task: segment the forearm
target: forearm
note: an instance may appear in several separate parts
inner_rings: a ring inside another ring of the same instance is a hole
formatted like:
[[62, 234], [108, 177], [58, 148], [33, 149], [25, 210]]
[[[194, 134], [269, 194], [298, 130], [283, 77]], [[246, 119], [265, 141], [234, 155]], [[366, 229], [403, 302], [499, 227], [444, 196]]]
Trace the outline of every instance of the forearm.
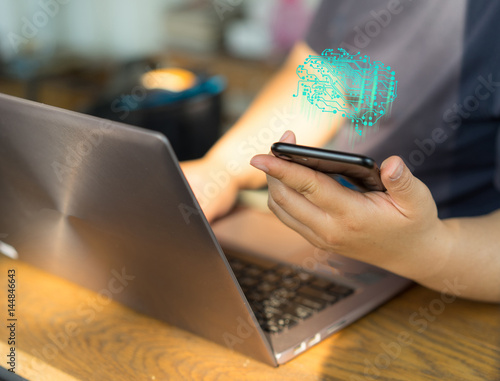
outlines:
[[[492, 302], [500, 302], [500, 210], [484, 216], [471, 218], [458, 218], [443, 220], [446, 231], [446, 236], [441, 238], [450, 240], [449, 251], [445, 252], [439, 252], [432, 254], [437, 256], [436, 261], [439, 265], [437, 271], [432, 276], [421, 279], [416, 279], [419, 283], [442, 292], [445, 287], [443, 280], [460, 285], [457, 289], [462, 297]], [[452, 290], [444, 290], [453, 293], [457, 293]], [[427, 259], [431, 261], [432, 257]]]
[[293, 97], [297, 90], [297, 81], [296, 68], [310, 54], [316, 54], [306, 44], [300, 43], [295, 47], [286, 63], [256, 98], [250, 107], [230, 131], [221, 138], [207, 154], [205, 158], [215, 165], [222, 166], [229, 161], [235, 161], [240, 173], [234, 178], [238, 183], [239, 188], [256, 188], [264, 185], [266, 180], [263, 174], [248, 164], [252, 156], [259, 153], [268, 153], [271, 145], [287, 130], [293, 130], [299, 137], [301, 144], [310, 145], [320, 145], [326, 143], [335, 133], [340, 125], [339, 118], [331, 113], [323, 113], [318, 109], [305, 101], [304, 107], [300, 107], [302, 99]]

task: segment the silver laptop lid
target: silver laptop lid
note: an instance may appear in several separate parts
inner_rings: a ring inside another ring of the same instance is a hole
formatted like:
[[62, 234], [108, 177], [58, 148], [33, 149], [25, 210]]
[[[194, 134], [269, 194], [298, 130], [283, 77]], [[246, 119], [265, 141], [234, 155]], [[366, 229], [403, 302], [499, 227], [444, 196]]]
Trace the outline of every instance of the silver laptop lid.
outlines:
[[0, 94], [0, 235], [0, 240], [16, 249], [20, 259], [47, 271], [101, 293], [104, 298], [111, 297], [137, 310], [234, 349], [265, 363], [276, 365], [270, 346], [248, 306], [222, 252], [181, 171], [176, 158], [166, 138], [160, 134]]

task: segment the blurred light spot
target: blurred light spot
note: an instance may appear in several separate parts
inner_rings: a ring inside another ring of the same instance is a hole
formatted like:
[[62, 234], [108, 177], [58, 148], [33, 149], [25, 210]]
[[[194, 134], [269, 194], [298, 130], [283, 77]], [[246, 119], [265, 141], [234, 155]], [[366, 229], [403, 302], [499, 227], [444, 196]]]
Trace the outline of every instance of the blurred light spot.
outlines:
[[16, 250], [12, 246], [0, 241], [0, 253], [4, 255], [13, 259], [18, 259], [18, 254]]
[[178, 68], [167, 68], [163, 69], [153, 70], [142, 75], [141, 81], [143, 86], [147, 89], [160, 89], [175, 92], [181, 92], [192, 88], [196, 83], [196, 75], [187, 70]]

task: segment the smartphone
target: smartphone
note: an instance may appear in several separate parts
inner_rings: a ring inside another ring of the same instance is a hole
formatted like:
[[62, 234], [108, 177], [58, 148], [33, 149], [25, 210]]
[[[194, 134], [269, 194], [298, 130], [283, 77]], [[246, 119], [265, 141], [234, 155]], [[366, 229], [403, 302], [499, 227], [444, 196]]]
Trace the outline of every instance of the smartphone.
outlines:
[[294, 162], [324, 173], [332, 177], [344, 185], [362, 192], [373, 191], [385, 191], [386, 189], [381, 181], [379, 168], [374, 160], [368, 157], [360, 155], [298, 145], [278, 142], [272, 145], [271, 150], [276, 157]]

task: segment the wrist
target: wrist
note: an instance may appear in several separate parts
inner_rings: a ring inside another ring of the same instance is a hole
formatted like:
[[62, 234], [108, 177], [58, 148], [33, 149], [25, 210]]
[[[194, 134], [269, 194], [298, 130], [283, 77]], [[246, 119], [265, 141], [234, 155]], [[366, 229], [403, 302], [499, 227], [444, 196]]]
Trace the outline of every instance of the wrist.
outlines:
[[209, 152], [201, 159], [206, 170], [206, 171], [215, 176], [228, 178], [231, 185], [239, 190], [244, 189], [256, 189], [262, 187], [266, 182], [266, 176], [262, 172], [257, 170], [249, 164], [249, 160], [239, 160], [228, 158], [231, 156], [225, 155], [221, 155], [217, 152], [213, 153]]
[[424, 284], [432, 281], [432, 278], [441, 279], [444, 274], [450, 266], [450, 260], [455, 250], [458, 233], [458, 225], [456, 219], [450, 219], [444, 220], [438, 219], [427, 240], [428, 244], [424, 246], [427, 254], [425, 271], [421, 272], [416, 281]]

